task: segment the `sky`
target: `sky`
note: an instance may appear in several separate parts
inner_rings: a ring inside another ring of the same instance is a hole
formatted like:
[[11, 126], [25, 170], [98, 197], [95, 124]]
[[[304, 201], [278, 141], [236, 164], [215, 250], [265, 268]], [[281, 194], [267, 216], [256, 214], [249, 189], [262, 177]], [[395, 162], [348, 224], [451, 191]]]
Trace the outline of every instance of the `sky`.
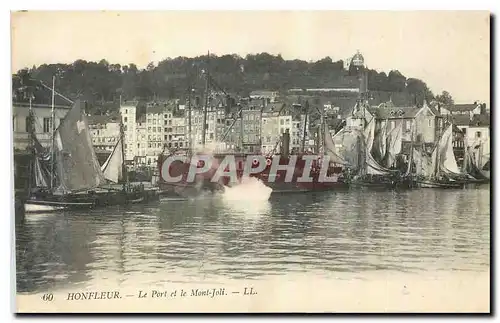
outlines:
[[12, 72], [35, 65], [55, 63], [71, 63], [78, 59], [97, 61], [104, 59], [111, 63], [127, 64], [134, 63], [141, 69], [151, 62], [158, 62], [168, 57], [205, 55], [209, 51], [217, 55], [234, 54], [244, 55], [265, 52], [276, 55], [281, 54], [284, 59], [316, 60], [329, 56], [335, 61], [351, 57], [358, 50], [362, 53], [369, 68], [387, 72], [393, 69], [399, 70], [404, 76], [423, 79], [435, 94], [446, 90], [451, 93], [456, 103], [489, 102], [490, 92], [490, 17], [487, 11], [245, 11], [145, 11], [141, 12], [125, 11], [32, 11], [11, 13]]

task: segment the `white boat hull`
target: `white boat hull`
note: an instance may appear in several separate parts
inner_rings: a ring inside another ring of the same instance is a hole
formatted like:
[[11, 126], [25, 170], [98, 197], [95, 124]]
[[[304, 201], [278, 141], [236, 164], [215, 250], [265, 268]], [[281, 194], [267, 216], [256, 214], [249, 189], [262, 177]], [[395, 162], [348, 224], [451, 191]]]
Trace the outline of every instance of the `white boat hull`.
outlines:
[[53, 212], [67, 209], [73, 207], [91, 207], [92, 203], [83, 202], [81, 203], [71, 203], [51, 201], [31, 200], [25, 201], [25, 213], [34, 213]]

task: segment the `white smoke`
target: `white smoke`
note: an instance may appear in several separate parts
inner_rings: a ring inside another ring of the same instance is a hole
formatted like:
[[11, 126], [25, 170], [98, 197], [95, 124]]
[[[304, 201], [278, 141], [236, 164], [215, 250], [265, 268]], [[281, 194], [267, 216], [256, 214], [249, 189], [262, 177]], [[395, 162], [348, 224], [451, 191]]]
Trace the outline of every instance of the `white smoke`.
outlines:
[[226, 186], [222, 195], [223, 199], [226, 201], [268, 201], [272, 191], [270, 187], [266, 186], [263, 182], [258, 179], [254, 177], [243, 177], [238, 184], [234, 185], [230, 187]]
[[243, 177], [239, 183], [230, 187], [226, 186], [224, 187], [224, 191], [220, 196], [223, 204], [233, 212], [233, 214], [240, 214], [245, 216], [245, 218], [257, 216], [259, 217], [268, 213], [271, 207], [269, 200], [272, 190], [271, 188], [267, 186], [260, 180], [254, 177]]

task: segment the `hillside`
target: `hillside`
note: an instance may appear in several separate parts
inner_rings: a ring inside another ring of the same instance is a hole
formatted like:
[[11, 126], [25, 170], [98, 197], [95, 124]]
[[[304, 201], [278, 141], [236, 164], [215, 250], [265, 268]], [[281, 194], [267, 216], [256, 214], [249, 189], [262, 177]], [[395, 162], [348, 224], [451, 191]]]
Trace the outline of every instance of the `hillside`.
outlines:
[[[237, 55], [208, 56], [167, 58], [156, 65], [150, 63], [145, 69], [139, 70], [135, 64], [122, 65], [110, 63], [103, 59], [99, 62], [90, 62], [83, 60], [78, 60], [71, 64], [46, 64], [19, 71], [13, 75], [13, 93], [14, 101], [26, 102], [29, 96], [27, 92], [34, 93], [34, 103], [50, 103], [50, 93], [38, 86], [32, 79], [40, 80], [49, 86], [52, 82], [52, 76], [56, 74], [56, 90], [72, 99], [81, 98], [94, 105], [100, 102], [117, 102], [119, 98], [147, 100], [154, 98], [168, 99], [185, 97], [190, 84], [195, 90], [196, 95], [203, 96], [204, 80], [203, 72], [208, 68], [212, 77], [221, 88], [232, 94], [246, 96], [253, 90], [273, 90], [282, 91], [293, 88], [358, 88], [359, 80], [354, 72], [345, 70], [343, 61], [334, 61], [329, 57], [313, 62], [298, 60], [284, 60], [280, 55], [276, 56], [265, 53], [253, 55], [248, 55], [244, 58]], [[434, 97], [424, 81], [406, 77], [396, 70], [387, 73], [367, 70], [369, 91], [390, 92], [403, 94], [420, 102], [425, 98], [430, 99]]]

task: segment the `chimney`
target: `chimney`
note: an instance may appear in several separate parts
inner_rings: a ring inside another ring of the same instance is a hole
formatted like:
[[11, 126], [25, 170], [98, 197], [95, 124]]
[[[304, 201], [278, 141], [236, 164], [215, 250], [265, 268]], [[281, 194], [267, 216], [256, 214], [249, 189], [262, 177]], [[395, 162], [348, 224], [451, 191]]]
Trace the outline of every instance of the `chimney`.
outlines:
[[290, 142], [290, 134], [288, 129], [283, 133], [282, 138], [282, 149], [281, 154], [284, 158], [288, 158], [289, 154]]
[[483, 102], [480, 106], [480, 113], [481, 115], [485, 115], [486, 113], [486, 104], [484, 103]]

